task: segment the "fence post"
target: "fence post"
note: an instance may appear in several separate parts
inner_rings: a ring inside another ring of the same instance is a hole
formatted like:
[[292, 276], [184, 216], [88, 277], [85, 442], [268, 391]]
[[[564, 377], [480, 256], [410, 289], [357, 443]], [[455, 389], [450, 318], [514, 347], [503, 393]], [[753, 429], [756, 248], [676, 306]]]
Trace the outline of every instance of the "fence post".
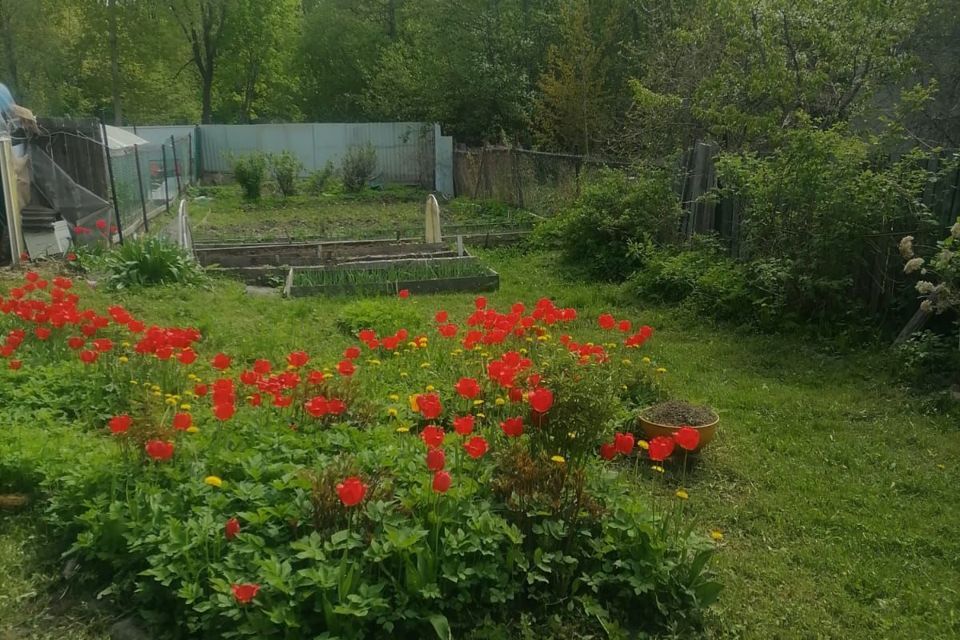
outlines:
[[166, 146], [161, 144], [162, 155], [163, 175], [164, 193], [165, 207], [166, 213], [170, 213], [169, 202], [168, 173], [168, 169], [166, 155]]
[[[114, 215], [117, 223], [117, 231], [120, 245], [124, 243], [118, 200], [116, 190], [113, 168], [110, 152], [106, 126], [102, 118], [100, 120], [103, 145], [106, 158], [114, 211]], [[108, 240], [112, 240], [112, 235], [110, 232], [108, 223], [107, 233], [108, 231]]]
[[188, 133], [187, 150], [188, 170], [186, 174], [188, 183], [188, 185], [193, 183], [193, 153], [192, 134]]
[[138, 188], [140, 197], [143, 221], [144, 231], [148, 233], [148, 218], [144, 192], [138, 145], [134, 144], [134, 153], [136, 165], [138, 184]]
[[171, 144], [175, 177], [176, 177], [177, 191], [177, 197], [179, 198], [182, 189], [181, 187], [180, 172], [178, 164], [177, 154], [176, 149], [175, 139], [173, 135], [171, 135]]
[[195, 179], [198, 184], [202, 177], [203, 169], [202, 130], [200, 125], [196, 125], [195, 130], [196, 134], [195, 139], [196, 173]]

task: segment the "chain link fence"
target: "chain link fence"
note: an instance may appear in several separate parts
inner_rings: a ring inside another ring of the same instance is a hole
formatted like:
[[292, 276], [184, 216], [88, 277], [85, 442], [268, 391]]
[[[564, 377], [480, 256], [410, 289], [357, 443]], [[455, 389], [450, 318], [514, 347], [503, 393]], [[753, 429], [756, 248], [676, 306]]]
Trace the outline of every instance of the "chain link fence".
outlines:
[[191, 135], [172, 137], [167, 143], [138, 145], [111, 152], [110, 160], [119, 214], [120, 229], [124, 236], [132, 236], [149, 230], [151, 220], [157, 216], [176, 208], [178, 198], [194, 180], [195, 171], [194, 152]]

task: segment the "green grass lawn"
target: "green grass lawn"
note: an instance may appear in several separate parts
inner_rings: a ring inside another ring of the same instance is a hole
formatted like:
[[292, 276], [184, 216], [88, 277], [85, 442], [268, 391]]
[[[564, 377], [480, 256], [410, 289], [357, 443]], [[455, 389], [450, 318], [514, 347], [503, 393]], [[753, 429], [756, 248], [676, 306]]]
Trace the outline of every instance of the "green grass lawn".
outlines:
[[[241, 239], [254, 240], [296, 239], [317, 237], [328, 238], [359, 239], [374, 237], [394, 237], [398, 234], [404, 237], [423, 233], [425, 204], [428, 193], [418, 188], [399, 186], [353, 194], [336, 191], [315, 195], [300, 193], [285, 199], [266, 194], [259, 203], [244, 202], [239, 186], [228, 185], [219, 187], [203, 187], [196, 190], [188, 206], [196, 241]], [[441, 226], [480, 225], [490, 224], [512, 226], [530, 223], [529, 215], [500, 205], [459, 199], [441, 203]]]
[[[883, 350], [837, 354], [829, 345], [794, 336], [761, 336], [749, 331], [707, 326], [679, 311], [625, 298], [617, 287], [581, 281], [556, 268], [556, 256], [505, 251], [481, 256], [501, 274], [501, 291], [487, 296], [498, 307], [548, 296], [589, 316], [608, 311], [653, 325], [658, 331], [647, 347], [667, 369], [666, 386], [673, 395], [715, 406], [721, 417], [721, 430], [687, 480], [690, 513], [698, 531], [721, 530], [724, 536], [715, 566], [726, 587], [709, 620], [706, 637], [779, 638], [960, 638], [960, 503], [955, 492], [960, 485], [960, 415], [938, 413], [920, 398], [899, 387]], [[194, 324], [211, 337], [203, 344], [204, 351], [279, 356], [297, 347], [316, 353], [343, 348], [343, 336], [337, 336], [336, 317], [347, 301], [309, 298], [290, 300], [246, 296], [240, 284], [224, 281], [207, 290], [164, 288], [120, 295], [98, 294], [101, 303], [119, 298], [131, 311], [155, 323]], [[43, 535], [36, 512], [0, 518], [0, 639], [16, 625], [25, 625], [28, 638], [96, 638], [104, 619], [83, 606], [62, 611], [48, 608], [63, 589], [51, 576], [57, 567], [32, 557]], [[439, 306], [463, 314], [473, 304], [471, 295], [445, 295], [411, 299], [425, 318]], [[64, 630], [43, 621], [66, 620]]]

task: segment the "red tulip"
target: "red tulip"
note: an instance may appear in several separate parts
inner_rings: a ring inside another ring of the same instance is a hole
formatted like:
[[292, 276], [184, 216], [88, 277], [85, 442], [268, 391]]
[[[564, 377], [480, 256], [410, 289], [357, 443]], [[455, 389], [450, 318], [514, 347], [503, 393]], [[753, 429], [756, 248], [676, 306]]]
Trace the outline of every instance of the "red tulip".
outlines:
[[260, 587], [258, 584], [248, 583], [244, 583], [242, 584], [233, 584], [231, 588], [236, 601], [240, 604], [246, 604], [252, 601], [259, 591]]
[[343, 354], [344, 358], [349, 360], [353, 360], [357, 358], [361, 355], [361, 351], [359, 347], [353, 346], [346, 349]]
[[611, 314], [605, 313], [598, 316], [598, 323], [601, 328], [605, 330], [613, 329], [616, 325], [616, 320]]
[[92, 340], [92, 344], [98, 352], [106, 352], [110, 351], [113, 347], [113, 343], [110, 339], [104, 338]]
[[523, 422], [521, 417], [513, 417], [505, 420], [500, 423], [501, 428], [507, 437], [519, 437], [523, 432]]
[[8, 364], [9, 369], [12, 370], [18, 370], [22, 368], [22, 361], [20, 360], [10, 360]]
[[452, 480], [450, 474], [446, 471], [437, 471], [434, 475], [432, 485], [433, 491], [440, 493], [445, 493], [450, 488]]
[[88, 350], [84, 350], [80, 352], [79, 356], [82, 362], [86, 364], [92, 364], [96, 362], [99, 356], [99, 355], [96, 351]]
[[488, 450], [488, 444], [486, 440], [479, 436], [475, 436], [468, 441], [463, 445], [465, 450], [470, 457], [474, 459], [477, 459], [483, 456]]
[[650, 441], [648, 452], [650, 459], [660, 463], [672, 454], [674, 447], [674, 439], [664, 436], [657, 436]]
[[437, 327], [442, 337], [451, 338], [456, 336], [458, 330], [457, 325], [453, 324], [444, 324]]
[[441, 446], [443, 442], [445, 434], [443, 428], [435, 425], [427, 425], [421, 432], [420, 437], [428, 448], [436, 448]]
[[617, 453], [617, 449], [615, 443], [605, 443], [600, 446], [600, 454], [603, 459], [608, 460], [612, 460], [616, 457]]
[[328, 403], [328, 410], [331, 415], [338, 416], [342, 414], [346, 411], [347, 407], [346, 403], [342, 400], [337, 398], [331, 398]]
[[351, 507], [360, 503], [363, 499], [369, 486], [364, 484], [359, 477], [348, 477], [336, 487], [338, 495], [343, 505], [347, 507]]
[[235, 406], [231, 403], [221, 403], [215, 405], [213, 409], [214, 416], [221, 421], [227, 421], [235, 414]]
[[355, 372], [356, 368], [352, 361], [346, 359], [341, 361], [338, 365], [338, 371], [341, 376], [347, 377], [352, 376]]
[[463, 436], [471, 435], [474, 427], [475, 419], [473, 415], [466, 415], [468, 416], [455, 417], [453, 421], [454, 429], [457, 434]]
[[306, 365], [309, 360], [308, 354], [302, 351], [294, 351], [289, 354], [287, 358], [288, 365], [299, 368]]
[[473, 378], [461, 377], [455, 386], [455, 389], [460, 396], [467, 399], [475, 399], [480, 393], [480, 387], [476, 379]]
[[511, 387], [508, 392], [508, 396], [511, 402], [517, 403], [523, 401], [523, 390], [518, 387]]
[[475, 299], [475, 306], [477, 310], [483, 310], [487, 305], [487, 300], [484, 296], [480, 296]]
[[164, 461], [168, 460], [173, 456], [174, 450], [174, 443], [157, 439], [146, 442], [145, 447], [145, 451], [149, 457], [156, 461]]
[[403, 289], [398, 292], [398, 297], [402, 299], [406, 299], [410, 297], [410, 291], [407, 289]]
[[417, 395], [417, 408], [422, 417], [427, 420], [433, 420], [439, 417], [442, 412], [442, 405], [438, 394], [427, 393]]
[[74, 350], [78, 350], [82, 348], [85, 343], [85, 338], [75, 336], [68, 338], [67, 343], [70, 349]]
[[448, 312], [444, 310], [441, 310], [436, 313], [434, 318], [436, 323], [443, 324], [447, 322], [448, 318]]
[[127, 432], [132, 422], [130, 415], [122, 415], [112, 417], [108, 424], [112, 434], [121, 434]]
[[177, 358], [181, 364], [186, 365], [191, 364], [196, 361], [197, 357], [196, 353], [193, 349], [189, 348], [185, 348], [178, 354]]
[[211, 364], [214, 368], [222, 371], [226, 369], [230, 366], [231, 362], [231, 358], [223, 353], [219, 353], [212, 358]]
[[677, 445], [687, 451], [692, 451], [696, 449], [700, 441], [700, 434], [698, 430], [688, 426], [683, 426], [672, 435]]
[[255, 372], [259, 374], [264, 375], [270, 372], [272, 368], [270, 361], [265, 359], [256, 359], [252, 367]]
[[618, 330], [624, 333], [630, 332], [631, 328], [631, 322], [628, 320], [621, 320], [618, 324]]
[[443, 469], [445, 465], [445, 455], [442, 449], [438, 448], [433, 448], [428, 450], [426, 457], [426, 463], [429, 470], [434, 471], [439, 471]]
[[51, 329], [44, 327], [36, 327], [34, 331], [35, 335], [39, 340], [44, 341], [48, 339], [51, 334]]
[[538, 388], [529, 394], [529, 402], [534, 411], [541, 413], [545, 413], [552, 407], [554, 400], [553, 393], [549, 389], [543, 388]]
[[188, 413], [176, 413], [172, 420], [172, 427], [176, 430], [187, 430], [192, 424], [192, 416]]
[[204, 384], [196, 384], [193, 390], [194, 394], [198, 397], [203, 397], [207, 395], [209, 389], [208, 385]]
[[623, 455], [629, 455], [633, 450], [635, 442], [634, 436], [629, 433], [616, 433], [614, 443], [617, 452]]
[[107, 229], [108, 223], [103, 219], [98, 219], [95, 223], [96, 228], [102, 231]]
[[241, 531], [241, 527], [239, 521], [235, 518], [230, 518], [226, 523], [224, 529], [225, 536], [227, 540], [232, 540]]

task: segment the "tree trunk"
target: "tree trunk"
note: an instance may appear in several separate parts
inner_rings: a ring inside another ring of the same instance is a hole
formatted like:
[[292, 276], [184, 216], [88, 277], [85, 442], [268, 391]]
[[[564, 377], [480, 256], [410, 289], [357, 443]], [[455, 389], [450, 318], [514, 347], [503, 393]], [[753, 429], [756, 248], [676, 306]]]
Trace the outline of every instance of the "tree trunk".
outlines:
[[0, 0], [0, 37], [3, 41], [3, 46], [4, 56], [6, 60], [6, 67], [8, 74], [8, 84], [11, 91], [16, 98], [16, 93], [19, 89], [19, 81], [13, 28], [12, 26], [11, 9], [6, 6], [6, 0]]
[[123, 123], [122, 109], [119, 47], [117, 28], [117, 11], [116, 0], [108, 0], [107, 4], [108, 18], [108, 39], [110, 52], [111, 74], [111, 86], [114, 116], [114, 124], [121, 127]]
[[212, 124], [212, 94], [213, 74], [211, 66], [209, 73], [201, 75], [202, 91], [202, 109], [201, 124]]

